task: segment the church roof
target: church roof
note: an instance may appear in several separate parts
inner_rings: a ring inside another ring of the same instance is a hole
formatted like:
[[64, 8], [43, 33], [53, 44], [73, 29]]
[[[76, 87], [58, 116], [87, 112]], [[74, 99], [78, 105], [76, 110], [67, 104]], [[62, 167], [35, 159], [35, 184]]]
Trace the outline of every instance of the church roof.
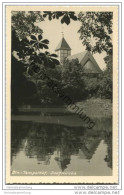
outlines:
[[77, 58], [79, 61], [80, 64], [82, 60], [87, 52], [88, 51], [85, 51], [83, 52], [72, 55], [68, 57], [68, 60], [72, 60]]
[[[88, 73], [88, 68], [90, 73], [92, 72], [93, 73], [101, 73], [102, 71], [96, 61], [92, 55], [89, 51], [85, 51], [80, 53], [67, 57], [69, 58], [66, 59], [71, 60], [75, 59], [77, 58], [83, 67], [85, 71], [86, 69], [86, 73]], [[91, 63], [90, 65], [86, 62], [90, 61]]]
[[59, 49], [63, 49], [64, 51], [64, 49], [69, 50], [71, 50], [70, 46], [69, 46], [64, 37], [63, 37], [58, 45], [55, 50], [56, 51], [61, 50]]

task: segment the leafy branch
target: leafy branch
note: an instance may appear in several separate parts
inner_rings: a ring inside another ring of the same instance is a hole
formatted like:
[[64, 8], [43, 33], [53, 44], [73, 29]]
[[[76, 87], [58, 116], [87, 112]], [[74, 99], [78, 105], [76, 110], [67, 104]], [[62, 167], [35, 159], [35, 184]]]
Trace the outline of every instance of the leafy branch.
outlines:
[[76, 17], [75, 12], [69, 12], [65, 11], [61, 12], [56, 12], [44, 11], [43, 18], [49, 17], [48, 18], [49, 20], [56, 19], [57, 19], [61, 18], [61, 22], [62, 24], [65, 23], [68, 25], [70, 24], [71, 20], [71, 19], [75, 21], [77, 21], [77, 15]]

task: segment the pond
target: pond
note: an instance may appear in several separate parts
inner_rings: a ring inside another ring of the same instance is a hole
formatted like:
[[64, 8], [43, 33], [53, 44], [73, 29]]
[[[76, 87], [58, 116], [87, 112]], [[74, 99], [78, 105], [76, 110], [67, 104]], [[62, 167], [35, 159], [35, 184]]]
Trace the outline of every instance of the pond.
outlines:
[[78, 118], [71, 115], [65, 116], [41, 116], [41, 122], [38, 118], [38, 121], [32, 119], [33, 118], [37, 118], [40, 116], [31, 116], [31, 121], [28, 115], [24, 121], [25, 116], [18, 116], [12, 117], [11, 130], [11, 175], [27, 175], [50, 176], [57, 175], [66, 176], [64, 175], [73, 176], [112, 176], [112, 135], [111, 126], [112, 122], [111, 118], [103, 118], [95, 119], [97, 125], [93, 129], [89, 129], [79, 122]]

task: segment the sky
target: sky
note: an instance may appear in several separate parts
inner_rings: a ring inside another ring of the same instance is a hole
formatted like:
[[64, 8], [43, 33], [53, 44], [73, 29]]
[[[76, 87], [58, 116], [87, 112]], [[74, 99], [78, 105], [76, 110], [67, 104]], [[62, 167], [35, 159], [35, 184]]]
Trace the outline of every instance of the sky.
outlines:
[[[83, 46], [82, 42], [79, 37], [80, 37], [80, 33], [78, 33], [78, 31], [80, 27], [81, 23], [78, 21], [72, 21], [71, 19], [71, 23], [69, 25], [63, 24], [61, 24], [60, 20], [55, 19], [50, 21], [49, 20], [45, 18], [45, 19], [46, 20], [36, 24], [43, 30], [43, 39], [47, 39], [50, 41], [49, 46], [49, 50], [47, 50], [51, 53], [55, 53], [55, 50], [57, 46], [62, 38], [62, 32], [64, 33], [64, 37], [67, 42], [71, 48], [71, 55], [85, 51], [85, 46]], [[99, 66], [102, 70], [105, 69], [106, 65], [103, 59], [105, 57], [105, 53], [101, 53], [103, 54], [97, 54], [93, 55]]]

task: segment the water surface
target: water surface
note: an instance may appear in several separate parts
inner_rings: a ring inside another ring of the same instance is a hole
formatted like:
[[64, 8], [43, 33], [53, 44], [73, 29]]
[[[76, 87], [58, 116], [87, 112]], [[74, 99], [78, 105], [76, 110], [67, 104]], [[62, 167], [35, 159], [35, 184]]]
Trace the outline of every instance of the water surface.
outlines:
[[111, 118], [103, 118], [97, 119], [97, 126], [93, 129], [89, 129], [82, 125], [81, 126], [78, 120], [76, 125], [76, 118], [75, 121], [75, 125], [68, 125], [68, 119], [72, 116], [66, 116], [66, 123], [61, 123], [55, 115], [53, 121], [56, 117], [56, 123], [52, 125], [52, 118], [50, 123], [49, 122], [33, 122], [21, 120], [12, 120], [11, 131], [11, 175], [39, 175], [43, 176], [52, 175], [64, 175], [87, 176], [108, 176], [112, 175], [112, 141], [111, 122]]

